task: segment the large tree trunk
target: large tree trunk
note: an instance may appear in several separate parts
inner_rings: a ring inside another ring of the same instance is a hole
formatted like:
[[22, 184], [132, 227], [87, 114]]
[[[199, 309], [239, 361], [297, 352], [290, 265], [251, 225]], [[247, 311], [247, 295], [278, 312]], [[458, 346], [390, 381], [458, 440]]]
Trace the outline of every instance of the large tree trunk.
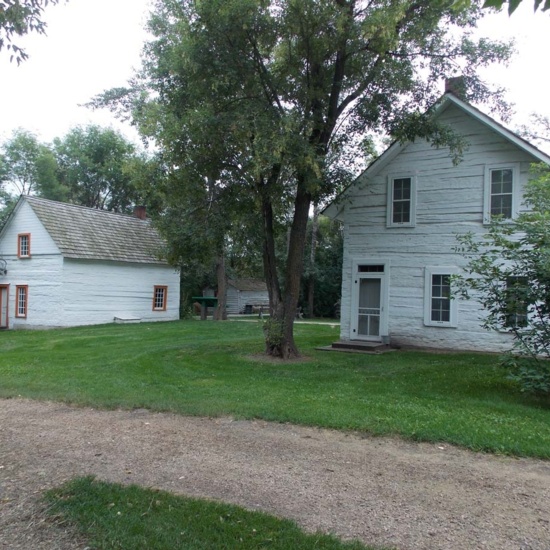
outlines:
[[269, 310], [270, 318], [274, 317], [281, 306], [282, 301], [277, 269], [275, 246], [275, 241], [273, 223], [273, 212], [272, 205], [269, 199], [264, 197], [262, 201], [263, 235], [263, 254], [264, 274], [268, 291], [269, 301]]
[[[298, 304], [301, 275], [303, 271], [304, 255], [304, 250], [311, 196], [305, 189], [303, 182], [299, 182], [295, 202], [294, 216], [291, 228], [286, 265], [285, 284], [281, 302], [270, 304], [270, 320], [265, 324], [266, 347], [266, 353], [275, 357], [286, 359], [300, 356], [294, 340], [293, 326]], [[276, 279], [276, 266], [274, 262], [265, 266], [267, 279], [272, 280]], [[274, 229], [271, 224], [271, 235]]]
[[227, 320], [226, 303], [226, 297], [227, 283], [225, 265], [225, 258], [223, 250], [218, 257], [216, 263], [217, 286], [218, 290], [218, 302], [213, 315], [213, 320]]

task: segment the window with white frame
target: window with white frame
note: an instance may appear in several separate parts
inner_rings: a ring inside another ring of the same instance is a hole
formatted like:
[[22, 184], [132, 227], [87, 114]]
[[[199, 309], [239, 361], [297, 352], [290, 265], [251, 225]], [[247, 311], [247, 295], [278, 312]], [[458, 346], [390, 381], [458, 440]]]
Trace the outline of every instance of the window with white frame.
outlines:
[[153, 305], [153, 311], [166, 311], [167, 305], [167, 286], [154, 286]]
[[15, 317], [20, 318], [27, 318], [28, 300], [28, 285], [17, 285], [16, 288], [16, 306]]
[[455, 299], [453, 299], [451, 290], [452, 280], [452, 275], [457, 274], [457, 269], [453, 267], [426, 267], [425, 272], [425, 291], [424, 314], [424, 324], [430, 326], [453, 327], [457, 327], [457, 304]]
[[17, 253], [19, 258], [29, 258], [31, 254], [30, 243], [30, 233], [18, 234], [18, 246]]
[[388, 178], [387, 221], [387, 227], [411, 227], [415, 225], [416, 195], [416, 178], [409, 176], [391, 176]]
[[489, 223], [493, 218], [497, 218], [505, 220], [513, 219], [516, 215], [518, 206], [516, 197], [518, 192], [519, 178], [519, 166], [513, 162], [513, 164], [489, 166], [486, 169], [485, 178], [484, 223]]

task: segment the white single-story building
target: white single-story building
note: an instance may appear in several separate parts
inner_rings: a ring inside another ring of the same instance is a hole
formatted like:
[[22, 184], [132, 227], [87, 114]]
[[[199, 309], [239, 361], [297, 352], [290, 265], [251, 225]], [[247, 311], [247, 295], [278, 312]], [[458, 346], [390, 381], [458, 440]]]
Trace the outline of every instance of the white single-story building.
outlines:
[[266, 311], [269, 307], [269, 298], [267, 286], [264, 280], [251, 278], [243, 278], [241, 279], [232, 279], [228, 280], [226, 295], [227, 299], [226, 304], [226, 309], [228, 314], [237, 314], [246, 312], [248, 305], [251, 313], [261, 307]]
[[[130, 216], [27, 196], [22, 196], [0, 232], [0, 329], [16, 328], [63, 327], [114, 322], [175, 320], [179, 318], [179, 273], [162, 258], [165, 243], [145, 217]], [[143, 209], [135, 209], [143, 215]]]

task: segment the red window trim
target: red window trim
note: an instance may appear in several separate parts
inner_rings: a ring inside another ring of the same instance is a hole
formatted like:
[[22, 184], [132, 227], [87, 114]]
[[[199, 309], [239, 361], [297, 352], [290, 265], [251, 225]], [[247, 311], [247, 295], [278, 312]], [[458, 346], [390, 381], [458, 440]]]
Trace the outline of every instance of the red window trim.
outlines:
[[[16, 285], [15, 296], [15, 318], [27, 318], [28, 306], [28, 285]], [[24, 309], [24, 314], [19, 313], [19, 304], [20, 302], [19, 297], [19, 293], [20, 289], [24, 289], [25, 294]]]
[[[167, 302], [168, 286], [162, 285], [155, 285], [154, 287], [152, 307], [153, 311], [166, 311], [167, 307]], [[163, 289], [164, 291], [163, 307], [162, 308], [156, 307], [156, 301], [157, 289]]]
[[[31, 234], [29, 233], [20, 233], [22, 234], [18, 234], [18, 243], [17, 256], [20, 258], [30, 258], [31, 256]], [[21, 252], [21, 243], [22, 237], [27, 237], [28, 247], [28, 254], [26, 255], [22, 255]]]

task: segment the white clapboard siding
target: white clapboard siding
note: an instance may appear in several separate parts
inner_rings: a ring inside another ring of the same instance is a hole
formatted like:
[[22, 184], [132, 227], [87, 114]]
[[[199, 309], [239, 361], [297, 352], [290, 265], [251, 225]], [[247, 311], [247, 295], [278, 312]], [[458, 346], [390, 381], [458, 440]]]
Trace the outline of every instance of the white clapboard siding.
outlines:
[[[59, 250], [29, 205], [25, 202], [21, 202], [12, 216], [10, 224], [5, 227], [0, 242], [0, 257], [6, 261], [7, 274], [0, 277], [0, 285], [9, 284], [9, 299], [8, 304], [9, 328], [31, 326], [48, 326], [52, 324], [57, 324], [61, 316], [61, 272], [62, 260]], [[16, 289], [17, 285], [28, 286], [28, 308], [26, 318], [16, 317]], [[30, 234], [30, 258], [17, 258], [18, 235], [23, 233]]]
[[[455, 131], [467, 138], [469, 145], [461, 162], [454, 166], [447, 148], [434, 148], [424, 140], [418, 140], [403, 147], [389, 162], [380, 164], [380, 169], [368, 170], [348, 191], [339, 206], [339, 216], [344, 222], [344, 243], [341, 311], [341, 339], [351, 340], [352, 308], [353, 262], [385, 260], [389, 262], [389, 337], [392, 345], [421, 346], [447, 349], [497, 351], [509, 346], [511, 336], [506, 333], [483, 330], [480, 325], [483, 313], [477, 300], [458, 301], [458, 323], [457, 328], [424, 326], [425, 284], [425, 266], [465, 267], [466, 260], [453, 249], [457, 246], [456, 235], [471, 231], [478, 234], [486, 231], [483, 222], [484, 180], [487, 166], [508, 163], [519, 164], [520, 192], [528, 178], [529, 165], [537, 160], [527, 151], [519, 147], [499, 133], [452, 104], [440, 117], [440, 121], [451, 125]], [[417, 178], [416, 227], [387, 227], [387, 181], [393, 175], [409, 175]]]
[[[0, 285], [9, 287], [8, 295], [8, 328], [62, 327], [113, 322], [117, 317], [123, 320], [161, 321], [179, 319], [179, 272], [154, 258], [145, 262], [141, 257], [139, 262], [66, 258], [30, 204], [38, 201], [41, 208], [41, 215], [54, 215], [60, 203], [22, 197], [0, 234], [0, 258], [6, 262], [7, 273], [0, 273]], [[28, 286], [27, 317], [18, 317], [16, 314], [16, 286]], [[154, 286], [167, 286], [167, 306], [165, 311], [153, 311]], [[17, 256], [18, 234], [30, 234], [30, 258], [20, 258]], [[123, 216], [112, 218], [112, 213], [103, 218], [123, 226], [129, 219], [135, 231], [135, 219]], [[87, 210], [69, 205], [61, 205], [62, 209], [78, 208], [78, 212]], [[80, 251], [78, 245], [68, 252], [77, 255]], [[86, 227], [75, 227], [76, 231], [86, 231]], [[54, 214], [47, 211], [51, 203]], [[104, 214], [93, 211], [92, 216]], [[95, 238], [102, 238], [94, 233]]]
[[233, 315], [241, 313], [240, 303], [239, 298], [240, 291], [234, 287], [228, 284], [226, 294], [226, 307], [227, 313]]
[[[8, 283], [10, 287], [9, 306], [9, 324], [10, 328], [58, 326], [62, 315], [61, 290], [62, 259], [60, 255], [36, 255], [28, 259], [23, 259], [8, 260], [7, 274], [5, 278], [0, 277], [0, 284]], [[28, 306], [26, 318], [16, 317], [16, 287], [19, 285], [28, 287]]]
[[237, 314], [243, 312], [246, 305], [261, 306], [265, 308], [269, 307], [269, 300], [267, 291], [240, 291], [229, 285], [227, 292], [227, 312], [230, 314]]
[[16, 258], [18, 247], [18, 235], [24, 233], [31, 233], [31, 256], [58, 254], [60, 253], [59, 249], [54, 242], [28, 203], [21, 201], [17, 206], [16, 210], [12, 215], [10, 222], [5, 228], [2, 234], [2, 238], [0, 242], [0, 257]]
[[258, 306], [268, 308], [269, 304], [269, 298], [267, 288], [264, 281], [257, 279], [237, 279], [228, 281], [226, 296], [226, 309], [229, 314], [238, 314], [243, 312], [246, 305]]
[[[140, 319], [144, 321], [162, 321], [179, 319], [179, 275], [173, 267], [160, 265], [135, 264], [120, 262], [107, 262], [65, 259], [63, 267], [63, 326], [72, 326], [76, 324], [95, 324], [112, 322], [116, 319]], [[153, 311], [153, 295], [155, 286], [167, 286], [167, 311]]]

